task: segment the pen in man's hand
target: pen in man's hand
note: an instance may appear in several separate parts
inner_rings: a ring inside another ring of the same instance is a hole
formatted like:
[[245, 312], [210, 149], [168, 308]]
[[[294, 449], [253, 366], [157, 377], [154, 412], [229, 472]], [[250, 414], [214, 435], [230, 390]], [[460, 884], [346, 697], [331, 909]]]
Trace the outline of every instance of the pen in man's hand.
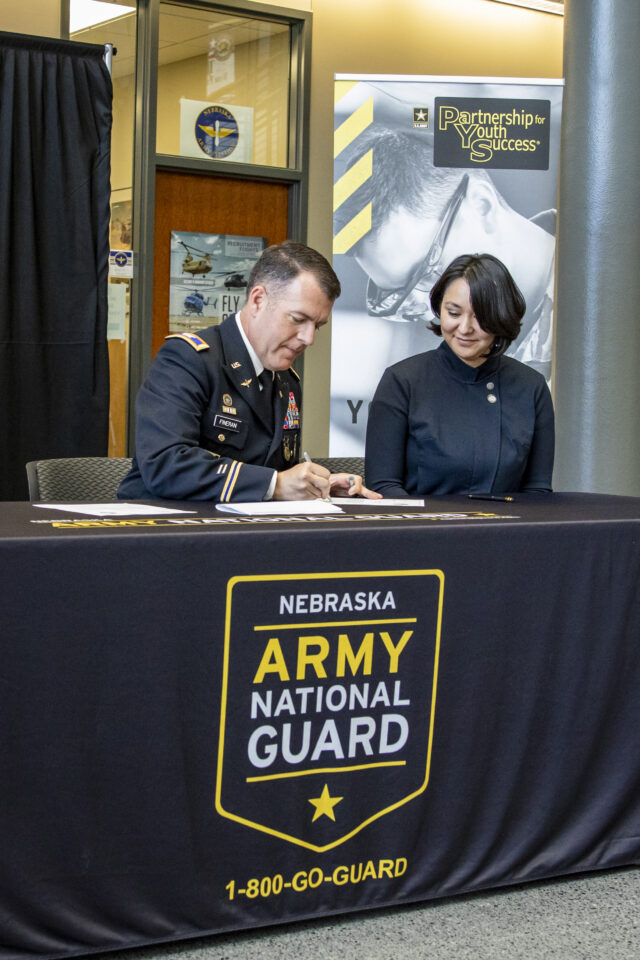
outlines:
[[[303, 457], [304, 461], [308, 462], [312, 462], [312, 460], [307, 451], [303, 451]], [[331, 502], [331, 500], [330, 496], [326, 497], [320, 497], [316, 498], [319, 499], [325, 502]]]
[[515, 498], [510, 496], [497, 496], [486, 494], [467, 494], [468, 499], [474, 499], [486, 501], [509, 502], [513, 502]]

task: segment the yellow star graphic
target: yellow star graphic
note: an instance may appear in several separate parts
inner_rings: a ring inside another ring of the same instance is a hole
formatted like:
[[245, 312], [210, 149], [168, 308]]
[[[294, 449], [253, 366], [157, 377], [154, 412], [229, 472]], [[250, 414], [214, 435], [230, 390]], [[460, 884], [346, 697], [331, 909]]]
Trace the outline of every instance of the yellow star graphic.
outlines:
[[341, 802], [343, 797], [330, 797], [327, 783], [325, 784], [320, 797], [313, 799], [309, 799], [308, 802], [315, 806], [316, 810], [312, 819], [313, 822], [322, 815], [326, 815], [335, 822], [334, 806]]

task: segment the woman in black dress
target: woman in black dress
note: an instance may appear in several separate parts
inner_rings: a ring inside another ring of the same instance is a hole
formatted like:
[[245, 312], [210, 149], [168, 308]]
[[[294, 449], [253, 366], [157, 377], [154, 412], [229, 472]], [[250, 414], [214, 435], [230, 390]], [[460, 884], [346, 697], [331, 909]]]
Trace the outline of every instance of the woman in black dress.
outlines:
[[368, 418], [365, 476], [367, 485], [387, 497], [480, 493], [499, 495], [520, 491], [550, 492], [554, 450], [554, 416], [550, 393], [542, 374], [503, 354], [519, 332], [526, 304], [509, 271], [499, 259], [487, 254], [460, 255], [449, 265], [430, 292], [431, 309], [438, 320], [430, 328], [444, 339], [438, 349], [407, 358], [386, 370], [375, 392]]

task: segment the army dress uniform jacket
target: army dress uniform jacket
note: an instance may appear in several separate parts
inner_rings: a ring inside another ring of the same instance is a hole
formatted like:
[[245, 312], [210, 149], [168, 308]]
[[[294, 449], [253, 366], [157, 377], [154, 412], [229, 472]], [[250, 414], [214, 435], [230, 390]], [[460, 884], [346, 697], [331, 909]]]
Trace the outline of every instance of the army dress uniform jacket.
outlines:
[[210, 500], [219, 502], [263, 500], [269, 488], [274, 473], [297, 464], [299, 457], [301, 385], [294, 370], [275, 371], [273, 408], [265, 402], [250, 358], [233, 314], [219, 326], [210, 327], [196, 334], [170, 335], [158, 352], [136, 399], [136, 451], [131, 470], [119, 486], [118, 499], [147, 499]]

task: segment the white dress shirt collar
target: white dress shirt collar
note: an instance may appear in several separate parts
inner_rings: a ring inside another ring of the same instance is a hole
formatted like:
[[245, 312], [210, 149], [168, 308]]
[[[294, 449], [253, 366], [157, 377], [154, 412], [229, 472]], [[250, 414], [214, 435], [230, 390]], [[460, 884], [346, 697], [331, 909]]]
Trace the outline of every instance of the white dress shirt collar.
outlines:
[[257, 379], [265, 368], [250, 342], [243, 328], [240, 317], [240, 313], [239, 312], [235, 314], [235, 320], [254, 367], [256, 377]]

